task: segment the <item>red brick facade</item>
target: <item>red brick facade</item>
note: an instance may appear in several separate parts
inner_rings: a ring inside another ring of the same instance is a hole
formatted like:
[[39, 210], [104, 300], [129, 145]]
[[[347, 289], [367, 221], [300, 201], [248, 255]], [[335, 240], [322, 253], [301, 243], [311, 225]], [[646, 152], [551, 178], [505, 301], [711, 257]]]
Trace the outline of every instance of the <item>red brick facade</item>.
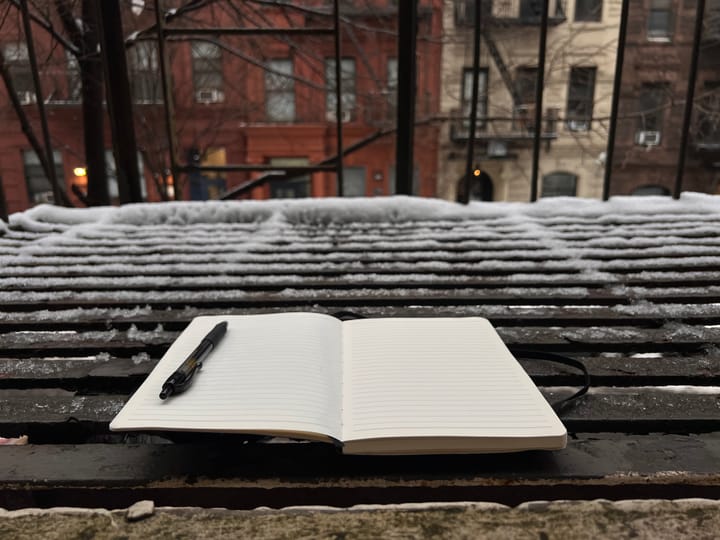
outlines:
[[[191, 150], [224, 149], [226, 164], [268, 164], [273, 158], [302, 159], [311, 165], [336, 154], [335, 122], [328, 114], [325, 60], [334, 56], [332, 35], [275, 37], [222, 36], [222, 97], [213, 96], [210, 103], [199, 103], [194, 82], [190, 40], [169, 42], [176, 114], [175, 118], [180, 160], [184, 163]], [[367, 13], [346, 12], [342, 36], [341, 57], [354, 60], [354, 97], [343, 132], [345, 148], [395, 123], [389, 64], [397, 55], [397, 9], [386, 2], [379, 2]], [[442, 0], [421, 1], [419, 24], [417, 119], [425, 118], [438, 111], [441, 19]], [[31, 206], [25, 175], [22, 152], [30, 148], [4, 90], [0, 94], [0, 174], [10, 214]], [[46, 107], [54, 148], [61, 152], [66, 186], [83, 181], [74, 177], [73, 169], [85, 165], [80, 104], [49, 100]], [[163, 114], [161, 105], [136, 104], [134, 113], [137, 144], [144, 157], [148, 201], [161, 199], [152, 177], [168, 165], [162, 158], [167, 147]], [[392, 132], [344, 159], [344, 165], [365, 176], [365, 196], [392, 194], [391, 180], [395, 158], [395, 140]], [[331, 18], [293, 11], [288, 15], [258, 6], [245, 19], [217, 5], [193, 12], [192, 24], [219, 27], [251, 25], [250, 20], [261, 26], [328, 26]], [[293, 60], [294, 95], [294, 117], [289, 121], [279, 122], [268, 119], [265, 63], [277, 59]], [[418, 195], [435, 196], [437, 166], [437, 127], [425, 125], [416, 127], [416, 166], [419, 176]], [[332, 196], [337, 193], [334, 173], [315, 173], [311, 175], [310, 196]], [[43, 71], [43, 93], [47, 95], [46, 85], [67, 93], [67, 77], [56, 69]], [[137, 17], [128, 13], [124, 21], [125, 34], [151, 25], [154, 15], [146, 12]], [[38, 52], [49, 51], [53, 46], [46, 31], [34, 26]], [[226, 173], [225, 182], [228, 190], [253, 177], [256, 173]], [[34, 104], [24, 105], [37, 134], [41, 133]], [[252, 198], [270, 197], [270, 187], [266, 184], [251, 191]], [[0, 45], [23, 40], [4, 28]], [[57, 46], [52, 56], [58, 66], [64, 65], [64, 52]], [[184, 200], [192, 197], [188, 181], [181, 179]], [[111, 149], [110, 128], [106, 121], [105, 148]], [[184, 23], [180, 18], [168, 26], [181, 27]], [[156, 95], [161, 96], [158, 77]], [[133, 53], [128, 47], [129, 64]]]

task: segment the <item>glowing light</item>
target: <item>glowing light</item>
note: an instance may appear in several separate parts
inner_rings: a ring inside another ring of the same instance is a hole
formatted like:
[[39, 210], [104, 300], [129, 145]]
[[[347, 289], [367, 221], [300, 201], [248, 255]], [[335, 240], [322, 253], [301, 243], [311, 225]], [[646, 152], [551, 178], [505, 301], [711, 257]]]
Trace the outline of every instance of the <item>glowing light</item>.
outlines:
[[477, 177], [481, 175], [481, 171], [480, 169], [476, 169], [473, 171], [473, 175]]
[[75, 167], [73, 170], [74, 175], [78, 177], [87, 175], [87, 171], [85, 167]]

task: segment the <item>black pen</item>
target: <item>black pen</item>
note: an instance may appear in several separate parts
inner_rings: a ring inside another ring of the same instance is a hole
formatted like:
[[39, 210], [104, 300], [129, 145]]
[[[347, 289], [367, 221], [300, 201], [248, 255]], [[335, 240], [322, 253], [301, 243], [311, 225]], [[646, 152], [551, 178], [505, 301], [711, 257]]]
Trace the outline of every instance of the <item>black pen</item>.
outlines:
[[202, 367], [202, 362], [217, 345], [225, 334], [227, 329], [227, 322], [223, 321], [216, 325], [203, 339], [195, 349], [180, 366], [165, 382], [162, 387], [159, 397], [163, 400], [172, 395], [180, 393], [187, 389], [190, 385], [195, 372]]

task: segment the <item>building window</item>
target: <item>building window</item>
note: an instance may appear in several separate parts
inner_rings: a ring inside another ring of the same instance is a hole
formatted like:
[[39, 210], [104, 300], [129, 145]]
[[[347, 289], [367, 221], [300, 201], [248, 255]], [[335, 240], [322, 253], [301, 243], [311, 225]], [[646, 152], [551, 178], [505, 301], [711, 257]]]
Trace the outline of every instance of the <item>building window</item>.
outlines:
[[599, 22], [602, 18], [602, 10], [603, 4], [602, 0], [576, 0], [575, 5], [575, 13], [574, 20], [578, 22]]
[[69, 51], [66, 51], [66, 71], [68, 88], [67, 99], [71, 102], [80, 102], [82, 95], [82, 84], [80, 67], [77, 57]]
[[223, 87], [222, 56], [220, 47], [213, 43], [196, 41], [191, 44], [192, 69], [193, 77], [193, 86], [195, 93], [195, 100], [199, 103], [216, 103], [224, 100]]
[[[478, 92], [476, 129], [486, 129], [486, 124], [488, 101], [487, 88], [488, 68], [480, 68], [478, 75]], [[463, 121], [463, 131], [468, 134], [470, 126], [469, 117], [471, 112], [472, 100], [472, 94], [473, 72], [472, 68], [464, 68], [463, 73], [463, 83], [461, 95], [461, 101]]]
[[565, 172], [555, 172], [547, 175], [543, 176], [541, 197], [572, 196], [576, 196], [577, 184], [577, 176], [573, 174]]
[[519, 13], [521, 21], [534, 21], [538, 20], [542, 13], [542, 2], [538, 0], [520, 0], [520, 8]]
[[[270, 198], [302, 198], [311, 196], [311, 182], [310, 175], [307, 174], [300, 177], [284, 180], [270, 180]], [[272, 158], [268, 161], [270, 165], [277, 166], [279, 170], [284, 167], [305, 166], [309, 165], [309, 160], [306, 158]]]
[[366, 194], [366, 167], [343, 167], [343, 196], [348, 197], [364, 197]]
[[387, 90], [388, 94], [387, 99], [389, 107], [388, 116], [394, 116], [396, 111], [397, 99], [398, 71], [398, 60], [394, 57], [389, 57], [387, 61]]
[[630, 195], [637, 196], [670, 196], [670, 191], [666, 188], [659, 185], [647, 185], [636, 188]]
[[161, 96], [161, 83], [159, 74], [158, 53], [156, 44], [148, 41], [138, 42], [127, 50], [129, 71], [132, 97], [136, 103], [157, 103], [162, 101]]
[[[342, 121], [345, 122], [349, 121], [353, 118], [356, 105], [355, 76], [356, 71], [355, 66], [355, 59], [341, 59], [341, 95]], [[325, 64], [326, 86], [326, 119], [329, 121], [336, 121], [336, 87], [335, 70], [336, 66], [335, 59], [326, 59]]]
[[470, 27], [474, 26], [475, 10], [475, 0], [454, 0], [454, 15], [455, 25], [458, 27]]
[[660, 143], [660, 138], [663, 128], [664, 109], [669, 96], [670, 89], [668, 83], [647, 83], [642, 86], [638, 101], [638, 124], [636, 134], [636, 144], [648, 146], [653, 146]]
[[[23, 156], [24, 170], [29, 199], [32, 204], [48, 203], [52, 204], [54, 201], [52, 186], [43, 169], [37, 154], [31, 150], [23, 151]], [[64, 174], [62, 158], [60, 151], [53, 151], [53, 158], [56, 178], [60, 185], [64, 187]]]
[[[117, 169], [113, 150], [107, 148], [105, 151], [106, 176], [108, 181], [108, 188], [109, 196], [113, 199], [119, 198], [119, 189], [117, 175]], [[144, 166], [142, 156], [139, 151], [137, 154], [137, 162], [140, 181], [141, 194], [143, 199], [147, 199], [147, 188], [145, 184], [144, 171]]]
[[518, 67], [515, 73], [515, 87], [518, 98], [520, 102], [514, 111], [513, 129], [521, 131], [534, 131], [534, 107], [537, 82], [537, 67]]
[[720, 80], [710, 81], [705, 81], [703, 85], [703, 93], [698, 97], [696, 106], [697, 116], [696, 140], [698, 144], [716, 146], [720, 145]]
[[591, 127], [591, 123], [593, 112], [594, 94], [596, 75], [596, 67], [571, 67], [568, 92], [567, 119], [567, 127], [572, 131], [589, 131]]
[[266, 116], [269, 121], [291, 122], [295, 120], [295, 94], [293, 74], [293, 63], [292, 59], [277, 59], [268, 61], [266, 65], [268, 70], [265, 74]]
[[672, 9], [671, 0], [651, 0], [648, 18], [648, 38], [666, 41], [670, 39], [672, 35]]
[[9, 43], [4, 46], [3, 51], [4, 62], [11, 77], [16, 93], [21, 104], [27, 104], [34, 103], [36, 99], [29, 59], [27, 44], [18, 42], [19, 43]]

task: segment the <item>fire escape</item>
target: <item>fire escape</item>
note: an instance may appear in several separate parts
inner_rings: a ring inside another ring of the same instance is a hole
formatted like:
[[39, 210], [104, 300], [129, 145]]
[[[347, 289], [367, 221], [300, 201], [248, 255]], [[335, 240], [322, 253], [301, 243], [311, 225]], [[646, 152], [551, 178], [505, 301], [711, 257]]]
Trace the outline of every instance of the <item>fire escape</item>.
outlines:
[[[542, 4], [541, 0], [485, 0], [482, 4], [481, 29], [484, 46], [497, 69], [511, 98], [512, 110], [501, 116], [489, 116], [486, 109], [478, 121], [475, 135], [477, 142], [486, 146], [487, 157], [500, 158], [510, 156], [509, 149], [513, 146], [522, 146], [532, 141], [535, 129], [534, 82], [534, 70], [526, 70], [524, 77], [518, 70], [514, 77], [497, 42], [507, 38], [499, 35], [512, 28], [539, 27]], [[451, 129], [451, 139], [455, 142], [462, 143], [467, 141], [469, 129], [468, 111], [470, 101], [464, 96], [462, 110], [456, 112]], [[455, 27], [471, 30], [473, 25], [475, 0], [454, 0]], [[556, 108], [547, 108], [543, 116], [544, 121], [541, 130], [541, 139], [548, 143], [557, 138], [557, 121], [560, 111]], [[564, 0], [550, 0], [549, 26], [556, 26], [565, 22]], [[494, 97], [488, 90], [486, 78], [485, 84], [486, 102]]]

